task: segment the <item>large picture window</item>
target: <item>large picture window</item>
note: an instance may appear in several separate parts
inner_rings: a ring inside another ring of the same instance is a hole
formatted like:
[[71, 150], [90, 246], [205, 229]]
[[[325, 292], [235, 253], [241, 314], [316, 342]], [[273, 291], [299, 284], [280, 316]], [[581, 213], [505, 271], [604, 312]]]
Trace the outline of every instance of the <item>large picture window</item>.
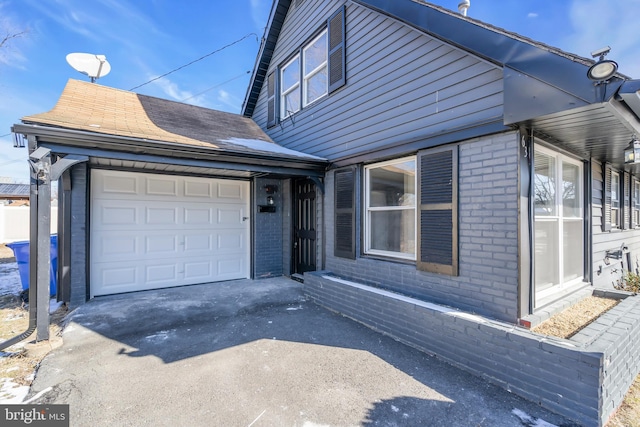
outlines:
[[536, 303], [540, 303], [546, 297], [564, 289], [573, 284], [581, 282], [584, 274], [583, 205], [583, 167], [582, 163], [550, 150], [537, 147], [535, 153], [534, 190], [535, 218], [534, 226], [535, 232], [535, 293]]
[[365, 167], [365, 205], [366, 209], [365, 228], [365, 253], [416, 260], [416, 161], [415, 156], [372, 165]]

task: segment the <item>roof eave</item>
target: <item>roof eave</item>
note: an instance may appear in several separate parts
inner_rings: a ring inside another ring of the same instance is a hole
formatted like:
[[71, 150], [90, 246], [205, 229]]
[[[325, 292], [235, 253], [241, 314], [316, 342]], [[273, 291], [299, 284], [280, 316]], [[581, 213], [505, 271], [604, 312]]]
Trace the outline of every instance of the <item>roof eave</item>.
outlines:
[[270, 164], [290, 168], [316, 170], [324, 170], [328, 164], [328, 160], [291, 156], [281, 153], [268, 154], [240, 152], [223, 149], [136, 138], [97, 133], [85, 131], [25, 123], [12, 126], [12, 132], [27, 135], [32, 135], [39, 139], [62, 145], [89, 147], [99, 147], [106, 150], [140, 153], [160, 153], [164, 156], [171, 157], [189, 157], [208, 158], [236, 163], [244, 163], [258, 165], [268, 162]]
[[[601, 102], [593, 88], [593, 83], [587, 78], [587, 70], [594, 61], [575, 55], [560, 50], [461, 15], [423, 2], [388, 0], [352, 0], [357, 3], [394, 18], [434, 37], [500, 66], [506, 66], [542, 81], [588, 103]], [[624, 81], [624, 76], [618, 75], [612, 79], [612, 83]], [[612, 96], [615, 91], [607, 90], [607, 97]]]
[[268, 70], [280, 32], [292, 0], [274, 0], [270, 15], [256, 60], [242, 107], [241, 114], [246, 117], [252, 116]]

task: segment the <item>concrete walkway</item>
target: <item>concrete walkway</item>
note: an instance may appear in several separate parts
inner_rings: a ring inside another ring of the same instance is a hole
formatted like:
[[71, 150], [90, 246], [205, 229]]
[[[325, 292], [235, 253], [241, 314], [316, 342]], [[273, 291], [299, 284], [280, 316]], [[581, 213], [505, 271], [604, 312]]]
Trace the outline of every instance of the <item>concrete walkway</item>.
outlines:
[[254, 281], [242, 280], [97, 298], [72, 312], [63, 334], [64, 345], [44, 358], [31, 389], [31, 396], [51, 387], [35, 403], [70, 403], [71, 426], [419, 426], [545, 426], [542, 420], [557, 426], [572, 425], [565, 420], [511, 394], [341, 316], [305, 301], [301, 284], [284, 278]]

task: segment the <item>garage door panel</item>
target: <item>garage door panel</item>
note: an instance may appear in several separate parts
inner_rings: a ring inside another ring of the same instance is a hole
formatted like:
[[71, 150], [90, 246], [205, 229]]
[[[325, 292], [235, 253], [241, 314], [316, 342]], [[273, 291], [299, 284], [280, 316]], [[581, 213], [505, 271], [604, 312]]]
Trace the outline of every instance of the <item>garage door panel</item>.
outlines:
[[244, 244], [245, 236], [234, 232], [230, 229], [229, 231], [223, 232], [218, 233], [216, 237], [216, 249], [224, 251], [231, 251], [235, 250], [241, 252], [245, 250]]
[[103, 292], [99, 294], [103, 294], [112, 293], [111, 289], [118, 289], [114, 292], [123, 291], [139, 281], [139, 268], [135, 265], [122, 265], [118, 267], [108, 267], [105, 265], [99, 264], [93, 267], [97, 269], [96, 274], [101, 280]]
[[127, 234], [120, 235], [110, 235], [98, 236], [99, 242], [93, 255], [102, 260], [109, 261], [117, 259], [131, 259], [138, 256], [138, 237]]
[[213, 234], [185, 234], [184, 237], [184, 251], [190, 254], [201, 251], [208, 253], [212, 250], [212, 246]]
[[244, 269], [244, 265], [243, 260], [237, 258], [225, 257], [217, 260], [216, 264], [218, 276], [231, 278], [237, 275]]
[[202, 261], [191, 261], [185, 262], [184, 267], [184, 277], [186, 281], [190, 281], [197, 280], [193, 283], [203, 283], [200, 281], [205, 281], [209, 280], [214, 275], [213, 266], [211, 260], [206, 260]]
[[196, 225], [211, 224], [213, 215], [212, 209], [208, 208], [192, 207], [190, 208], [184, 208], [184, 223], [187, 225]]
[[109, 174], [105, 174], [98, 178], [97, 185], [101, 190], [101, 193], [107, 194], [126, 195], [134, 195], [138, 194], [139, 182], [139, 178], [136, 176], [126, 176]]
[[155, 206], [147, 207], [145, 211], [146, 215], [145, 216], [146, 224], [155, 224], [172, 225], [174, 226], [178, 224], [178, 208], [165, 207]]
[[179, 252], [178, 237], [170, 234], [164, 235], [154, 235], [145, 237], [145, 250], [146, 254], [156, 255], [163, 254], [169, 256], [180, 256]]
[[171, 178], [158, 178], [146, 177], [146, 195], [154, 195], [169, 196], [178, 197], [178, 184], [175, 179]]
[[184, 194], [186, 197], [205, 198], [210, 199], [214, 197], [213, 185], [211, 182], [195, 181], [189, 179], [185, 179], [184, 188]]
[[217, 194], [220, 199], [242, 200], [244, 197], [243, 187], [240, 183], [229, 181], [225, 182], [219, 182], [217, 185]]
[[157, 264], [153, 264], [145, 266], [145, 279], [146, 285], [150, 285], [152, 287], [158, 287], [158, 285], [166, 284], [169, 286], [181, 285], [178, 274], [178, 265], [174, 264], [158, 263]]
[[249, 208], [249, 183], [244, 181], [197, 178], [114, 171], [94, 171], [92, 172], [91, 215], [91, 291], [93, 296], [131, 291], [244, 278], [249, 277], [249, 223], [246, 218]]
[[243, 223], [242, 219], [245, 211], [241, 208], [235, 207], [226, 207], [224, 208], [218, 208], [216, 211], [217, 223], [221, 225], [238, 225]]

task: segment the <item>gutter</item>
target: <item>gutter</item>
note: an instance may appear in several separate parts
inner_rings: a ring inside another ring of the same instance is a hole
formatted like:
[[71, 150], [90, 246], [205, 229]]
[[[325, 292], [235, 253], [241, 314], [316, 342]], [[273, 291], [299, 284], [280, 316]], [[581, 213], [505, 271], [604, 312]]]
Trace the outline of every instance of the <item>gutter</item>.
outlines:
[[239, 152], [226, 149], [216, 149], [195, 145], [191, 145], [105, 134], [101, 134], [85, 131], [44, 126], [33, 124], [16, 124], [11, 128], [14, 133], [33, 135], [38, 137], [40, 143], [48, 142], [68, 146], [77, 146], [86, 149], [97, 148], [101, 150], [110, 150], [141, 154], [149, 154], [160, 153], [168, 157], [204, 160], [211, 160], [233, 162], [260, 165], [270, 164], [287, 168], [295, 168], [319, 171], [324, 171], [329, 162], [325, 159], [317, 157], [298, 157], [281, 153], [266, 153]]

